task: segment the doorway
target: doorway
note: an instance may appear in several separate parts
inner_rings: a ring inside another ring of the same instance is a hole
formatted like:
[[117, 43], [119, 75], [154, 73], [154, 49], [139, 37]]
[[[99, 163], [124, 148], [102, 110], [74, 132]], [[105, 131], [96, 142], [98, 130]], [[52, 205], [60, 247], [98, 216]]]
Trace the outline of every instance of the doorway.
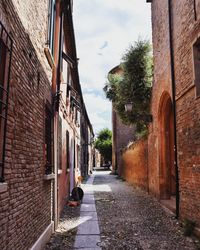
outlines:
[[160, 199], [165, 200], [171, 199], [175, 198], [176, 192], [176, 181], [174, 161], [174, 127], [173, 108], [171, 99], [170, 95], [166, 92], [161, 96], [159, 115], [159, 152], [159, 183]]

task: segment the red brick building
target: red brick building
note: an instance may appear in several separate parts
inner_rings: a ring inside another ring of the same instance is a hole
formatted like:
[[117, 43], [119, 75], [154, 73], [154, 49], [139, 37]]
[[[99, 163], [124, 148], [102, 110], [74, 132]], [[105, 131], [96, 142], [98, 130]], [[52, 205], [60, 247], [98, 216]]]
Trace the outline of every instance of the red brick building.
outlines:
[[[197, 222], [200, 227], [200, 198], [199, 194], [200, 184], [200, 126], [200, 111], [199, 107], [200, 103], [200, 87], [199, 54], [200, 14], [200, 2], [191, 0], [176, 1], [166, 0], [162, 1], [154, 0], [147, 2], [152, 2], [153, 53], [154, 57], [154, 75], [152, 105], [153, 122], [150, 128], [149, 143], [149, 182], [149, 187], [150, 191], [162, 199], [168, 199], [175, 194], [177, 199], [176, 204], [182, 218], [186, 217]], [[176, 151], [174, 155], [174, 144]]]
[[70, 193], [76, 182], [76, 178], [80, 173], [80, 157], [81, 151], [80, 118], [82, 109], [85, 108], [79, 81], [75, 43], [72, 18], [72, 1], [49, 0], [41, 1], [37, 0], [32, 2], [12, 0], [0, 0], [0, 249], [41, 249], [43, 245], [57, 225], [60, 213]]
[[[1, 249], [27, 249], [33, 245], [43, 232], [50, 232], [52, 227], [52, 206], [51, 202], [52, 194], [52, 182], [44, 180], [46, 160], [45, 143], [45, 118], [46, 108], [51, 107], [52, 102], [51, 87], [51, 69], [45, 56], [44, 49], [46, 43], [47, 25], [47, 16], [42, 13], [48, 13], [48, 9], [47, 0], [42, 3], [40, 1], [30, 2], [28, 6], [24, 1], [0, 1], [0, 30], [1, 35], [0, 40], [0, 49], [1, 103], [1, 160], [0, 175], [1, 179], [0, 188], [0, 241]], [[9, 82], [8, 76], [10, 72], [10, 88], [6, 88]], [[12, 59], [9, 63], [9, 58], [12, 52]], [[7, 132], [4, 125], [7, 121]], [[5, 97], [9, 93], [9, 100]], [[7, 108], [8, 113], [3, 112]], [[37, 10], [41, 7], [41, 11]]]
[[154, 65], [151, 107], [151, 112], [153, 116], [153, 121], [149, 126], [149, 135], [147, 141], [139, 142], [134, 144], [123, 153], [123, 168], [122, 175], [132, 184], [146, 189], [176, 212], [177, 215], [182, 219], [186, 218], [196, 222], [197, 228], [200, 228], [200, 135], [200, 69], [199, 59], [200, 55], [200, 1], [188, 0], [149, 0], [146, 2], [151, 2], [152, 14], [153, 54]]

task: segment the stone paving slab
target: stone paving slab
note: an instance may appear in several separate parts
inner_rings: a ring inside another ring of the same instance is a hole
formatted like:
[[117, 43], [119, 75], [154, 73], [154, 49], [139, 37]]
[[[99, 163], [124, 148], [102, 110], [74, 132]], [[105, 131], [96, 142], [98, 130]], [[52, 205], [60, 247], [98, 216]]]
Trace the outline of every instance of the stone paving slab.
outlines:
[[87, 235], [85, 234], [89, 235], [100, 234], [98, 223], [98, 221], [87, 221], [83, 223], [78, 226], [77, 236], [78, 235]]
[[88, 179], [87, 183], [83, 185], [84, 195], [80, 210], [80, 219], [79, 217], [80, 224], [79, 224], [74, 246], [75, 249], [90, 249], [94, 250], [97, 249], [102, 249], [98, 245], [96, 245], [101, 243], [100, 236], [100, 232], [98, 222], [98, 217], [97, 217], [95, 201], [94, 197], [93, 182], [94, 178], [93, 176]]
[[74, 248], [77, 250], [84, 250], [82, 249], [87, 250], [99, 250], [103, 249], [99, 247], [97, 248]]
[[89, 194], [85, 195], [84, 196], [84, 197], [82, 201], [82, 203], [86, 203], [85, 204], [89, 203], [94, 204], [95, 202], [94, 196], [92, 195], [87, 195]]
[[81, 208], [80, 211], [82, 212], [83, 211], [96, 212], [96, 209], [95, 204], [81, 204]]
[[94, 249], [100, 249], [97, 244], [100, 243], [100, 236], [98, 235], [77, 235], [75, 244], [74, 245], [75, 248]]
[[90, 220], [98, 220], [97, 213], [95, 212], [86, 212], [88, 211], [84, 212], [86, 211], [81, 211], [80, 216], [81, 219], [87, 218], [85, 219]]
[[94, 191], [93, 190], [89, 190], [85, 191], [83, 188], [84, 193], [84, 197], [86, 195], [94, 195]]

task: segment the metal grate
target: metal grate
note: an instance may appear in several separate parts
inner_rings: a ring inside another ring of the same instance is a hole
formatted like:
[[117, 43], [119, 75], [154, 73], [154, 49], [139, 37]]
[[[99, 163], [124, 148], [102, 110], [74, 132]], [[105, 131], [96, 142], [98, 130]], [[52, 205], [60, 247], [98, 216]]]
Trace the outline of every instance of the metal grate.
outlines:
[[3, 25], [0, 20], [0, 182], [4, 182], [4, 172], [5, 152], [6, 136], [7, 118], [8, 104], [9, 90], [10, 72], [11, 66], [12, 48], [13, 42], [10, 36]]

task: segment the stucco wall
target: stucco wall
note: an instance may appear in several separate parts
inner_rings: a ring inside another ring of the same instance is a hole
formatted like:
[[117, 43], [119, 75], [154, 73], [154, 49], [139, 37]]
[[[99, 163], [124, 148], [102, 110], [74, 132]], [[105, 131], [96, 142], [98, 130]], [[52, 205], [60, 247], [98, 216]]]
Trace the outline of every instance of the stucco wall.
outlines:
[[146, 140], [141, 140], [133, 144], [127, 149], [123, 152], [122, 157], [123, 170], [122, 171], [122, 177], [127, 180], [127, 182], [135, 186], [143, 189], [147, 191], [148, 191], [148, 170], [147, 166], [148, 162], [148, 145]]

